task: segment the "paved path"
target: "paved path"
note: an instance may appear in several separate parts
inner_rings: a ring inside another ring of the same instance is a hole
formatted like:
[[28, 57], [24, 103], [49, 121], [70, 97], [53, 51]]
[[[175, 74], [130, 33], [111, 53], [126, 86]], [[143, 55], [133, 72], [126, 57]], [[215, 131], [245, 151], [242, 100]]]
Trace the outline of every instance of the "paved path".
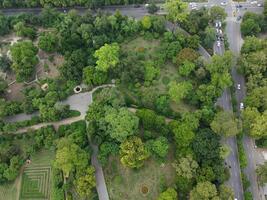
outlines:
[[[18, 130], [15, 134], [19, 134], [27, 132], [29, 130], [36, 130], [49, 125], [53, 125], [55, 127], [56, 131], [60, 125], [63, 125], [70, 124], [77, 121], [84, 120], [86, 115], [86, 112], [89, 106], [92, 102], [93, 101], [92, 94], [97, 90], [101, 88], [111, 87], [115, 87], [115, 85], [113, 84], [106, 84], [94, 88], [92, 91], [78, 94], [75, 94], [71, 96], [61, 103], [65, 104], [69, 104], [70, 105], [70, 109], [78, 110], [81, 114], [80, 116], [61, 120], [62, 121], [54, 122], [42, 123], [28, 127], [23, 128]], [[92, 164], [95, 168], [96, 172], [95, 177], [96, 175], [96, 181], [97, 185], [96, 186], [99, 198], [99, 200], [109, 200], [109, 197], [105, 182], [104, 176], [103, 172], [102, 167], [98, 161], [97, 156], [98, 151], [98, 147], [96, 145], [92, 144], [93, 154], [91, 160]], [[8, 121], [13, 122], [20, 121], [28, 119], [30, 119], [32, 115], [27, 115], [23, 114], [19, 114], [12, 117], [9, 117]]]

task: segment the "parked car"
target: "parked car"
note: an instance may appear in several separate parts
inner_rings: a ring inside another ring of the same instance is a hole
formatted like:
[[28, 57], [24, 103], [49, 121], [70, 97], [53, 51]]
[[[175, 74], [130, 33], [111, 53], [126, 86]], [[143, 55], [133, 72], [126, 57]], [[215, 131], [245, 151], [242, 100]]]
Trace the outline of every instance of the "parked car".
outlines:
[[226, 6], [228, 4], [226, 3], [228, 2], [225, 1], [221, 2], [222, 7], [223, 6]]
[[256, 4], [259, 2], [255, 1], [251, 1], [250, 4], [253, 4], [251, 5]]
[[239, 16], [237, 17], [237, 21], [239, 21], [243, 18], [240, 16]]
[[240, 104], [240, 110], [243, 110], [244, 109], [244, 105], [242, 101]]
[[221, 45], [220, 41], [217, 41], [217, 46], [220, 47]]
[[241, 85], [239, 84], [237, 84], [237, 89], [240, 90], [241, 89]]
[[219, 20], [218, 25], [221, 29], [222, 24]]

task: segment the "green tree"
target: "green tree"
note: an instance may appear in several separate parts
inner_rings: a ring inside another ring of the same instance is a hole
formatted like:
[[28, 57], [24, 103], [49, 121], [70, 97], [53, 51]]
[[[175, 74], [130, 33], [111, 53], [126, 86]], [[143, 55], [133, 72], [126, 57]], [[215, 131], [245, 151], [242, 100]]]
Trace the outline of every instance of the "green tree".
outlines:
[[37, 65], [38, 61], [37, 54], [38, 50], [33, 44], [31, 41], [24, 41], [14, 44], [11, 48], [11, 54], [13, 63], [11, 67], [15, 72], [17, 81], [25, 81], [29, 79], [33, 73], [34, 71], [34, 67]]
[[242, 21], [241, 26], [241, 31], [244, 36], [248, 36], [257, 35], [261, 30], [261, 29], [258, 23], [253, 19], [249, 18], [250, 19], [244, 20]]
[[224, 9], [225, 8], [223, 8], [219, 6], [214, 6], [210, 8], [210, 16], [213, 21], [218, 20], [224, 21], [227, 15]]
[[228, 145], [224, 145], [220, 147], [220, 156], [222, 159], [226, 159], [229, 155], [231, 152], [231, 150], [229, 146]]
[[250, 135], [255, 138], [260, 138], [267, 135], [267, 122], [266, 124], [267, 118], [267, 109], [263, 114], [258, 116], [255, 119], [255, 121], [252, 125], [251, 123], [251, 128]]
[[96, 187], [95, 173], [95, 169], [94, 168], [90, 166], [85, 171], [75, 182], [76, 188], [77, 188], [77, 192], [81, 197], [85, 197], [90, 198], [93, 192], [92, 193], [92, 189]]
[[159, 200], [177, 200], [178, 195], [177, 194], [177, 193], [174, 188], [167, 188], [167, 190], [166, 190], [160, 194], [158, 198], [156, 199]]
[[201, 182], [196, 185], [196, 186], [190, 193], [190, 200], [219, 200], [218, 193], [217, 195], [217, 190], [215, 185], [209, 182]]
[[181, 23], [185, 21], [187, 17], [188, 14], [186, 10], [187, 10], [188, 4], [180, 0], [166, 0], [165, 7], [168, 13], [166, 18], [174, 23]]
[[149, 153], [141, 139], [135, 136], [133, 136], [123, 142], [120, 146], [120, 150], [121, 162], [124, 166], [132, 168], [139, 168], [143, 166], [145, 160], [149, 157]]
[[151, 21], [150, 16], [144, 16], [141, 21], [142, 26], [144, 30], [149, 30], [150, 29], [152, 25]]
[[213, 45], [216, 40], [216, 33], [214, 28], [210, 27], [207, 26], [204, 33], [205, 36], [203, 41], [203, 45], [208, 48], [212, 49], [213, 47]]
[[145, 81], [148, 81], [149, 82], [153, 80], [159, 75], [160, 71], [155, 65], [152, 61], [146, 61], [145, 64]]
[[267, 162], [266, 162], [263, 164], [258, 166], [256, 170], [257, 178], [259, 182], [260, 185], [262, 186], [266, 185], [264, 184], [267, 183]]
[[210, 125], [212, 130], [216, 133], [218, 134], [222, 134], [227, 137], [237, 135], [239, 132], [238, 128], [238, 124], [237, 120], [232, 112], [228, 111], [220, 111], [222, 112], [218, 112], [215, 116], [214, 119]]
[[6, 71], [10, 70], [11, 62], [7, 56], [3, 55], [4, 56], [0, 56], [0, 70], [4, 72], [8, 72]]
[[193, 87], [191, 83], [186, 81], [178, 83], [174, 81], [173, 81], [171, 82], [170, 82], [168, 86], [169, 86], [169, 90], [168, 92], [170, 96], [171, 100], [172, 100], [177, 103], [181, 103], [179, 102], [183, 99], [192, 91]]
[[250, 132], [251, 125], [255, 123], [255, 121], [260, 115], [260, 114], [256, 108], [252, 107], [253, 108], [249, 107], [246, 107], [242, 112], [241, 114], [243, 122], [242, 124], [245, 131]]
[[223, 184], [224, 185], [220, 185], [219, 190], [219, 194], [220, 200], [232, 200], [236, 199], [234, 197], [234, 193], [233, 189]]
[[64, 178], [68, 178], [71, 172], [75, 170], [75, 169], [78, 170], [85, 169], [88, 164], [88, 154], [77, 145], [75, 144], [70, 140], [66, 138], [63, 138], [58, 141], [57, 146], [56, 156], [54, 164], [55, 168], [59, 169], [63, 171]]
[[53, 33], [46, 33], [44, 34], [39, 37], [39, 41], [38, 44], [39, 48], [47, 52], [55, 52], [57, 49], [58, 40], [57, 36]]
[[108, 108], [105, 115], [105, 120], [108, 124], [107, 131], [111, 137], [111, 138], [115, 139], [120, 142], [123, 142], [127, 137], [132, 135], [137, 132], [138, 127], [139, 123], [139, 119], [135, 116], [135, 114], [131, 112], [126, 108], [121, 108], [117, 110], [113, 108]]
[[36, 30], [34, 28], [26, 26], [24, 22], [18, 22], [18, 23], [14, 25], [14, 30], [18, 36], [25, 37], [29, 37], [30, 39], [34, 39], [36, 36]]
[[2, 78], [0, 76], [0, 94], [5, 92], [5, 91], [8, 87], [8, 85], [6, 81]]
[[187, 60], [186, 60], [181, 64], [183, 65], [179, 66], [179, 74], [183, 76], [187, 76], [186, 77], [190, 75], [190, 73], [195, 69], [196, 65], [193, 63]]
[[156, 13], [159, 9], [159, 8], [155, 3], [154, 1], [147, 6], [148, 13], [152, 14]]
[[153, 153], [160, 158], [165, 158], [167, 156], [169, 148], [168, 140], [165, 137], [161, 136], [156, 139], [154, 140], [149, 140], [146, 144], [146, 145], [150, 151], [152, 153]]
[[8, 19], [4, 14], [0, 13], [0, 35], [4, 35], [8, 33], [9, 31], [9, 26]]
[[94, 56], [96, 58], [97, 58], [96, 64], [96, 69], [100, 71], [107, 72], [110, 68], [114, 68], [119, 62], [119, 52], [120, 48], [118, 44], [116, 43], [112, 43], [114, 44], [106, 44], [99, 49], [95, 51]]
[[186, 156], [173, 163], [173, 167], [175, 168], [177, 176], [179, 177], [188, 178], [186, 179], [191, 179], [195, 178], [198, 167], [199, 167], [197, 162], [194, 160], [193, 160], [192, 156]]

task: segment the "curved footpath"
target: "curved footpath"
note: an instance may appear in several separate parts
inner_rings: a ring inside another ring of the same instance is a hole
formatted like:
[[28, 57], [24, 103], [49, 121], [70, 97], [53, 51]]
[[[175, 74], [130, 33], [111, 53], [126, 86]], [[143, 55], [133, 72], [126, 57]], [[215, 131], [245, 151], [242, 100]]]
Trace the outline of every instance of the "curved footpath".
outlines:
[[[86, 112], [89, 106], [93, 101], [93, 100], [92, 96], [95, 91], [101, 88], [111, 87], [115, 87], [115, 85], [113, 84], [106, 84], [94, 88], [94, 89], [88, 92], [77, 94], [75, 94], [71, 96], [64, 101], [62, 103], [70, 105], [70, 109], [74, 109], [80, 111], [81, 115], [77, 117], [69, 118], [61, 120], [62, 121], [54, 122], [42, 123], [28, 127], [22, 128], [15, 132], [14, 134], [21, 134], [26, 132], [30, 130], [36, 130], [43, 127], [50, 125], [52, 125], [55, 127], [56, 131], [60, 125], [63, 125], [70, 124], [77, 121], [84, 120], [85, 120]], [[97, 145], [91, 143], [92, 149], [93, 149], [93, 153], [91, 157], [91, 162], [92, 164], [95, 168], [96, 186], [98, 194], [99, 200], [109, 200], [109, 198], [102, 167], [98, 161], [97, 157], [98, 149]], [[26, 115], [21, 114], [12, 117], [16, 120], [12, 120], [12, 122], [26, 120], [31, 115]], [[11, 119], [11, 117], [8, 118]]]

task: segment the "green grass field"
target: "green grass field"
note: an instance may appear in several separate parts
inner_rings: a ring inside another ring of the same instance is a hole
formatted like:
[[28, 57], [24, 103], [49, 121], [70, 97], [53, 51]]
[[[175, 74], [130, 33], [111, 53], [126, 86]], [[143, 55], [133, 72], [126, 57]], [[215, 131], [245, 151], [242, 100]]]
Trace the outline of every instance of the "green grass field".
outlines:
[[20, 194], [20, 199], [23, 200], [37, 199], [40, 200], [46, 200], [50, 199], [51, 182], [52, 174], [51, 165], [54, 158], [54, 151], [43, 150], [33, 155], [31, 159], [31, 164], [27, 165], [22, 176], [22, 180]]
[[0, 185], [0, 199], [3, 200], [16, 200], [17, 189], [14, 184], [6, 184], [4, 185]]
[[[140, 90], [142, 94], [145, 94], [149, 92], [159, 94], [167, 94], [168, 92], [168, 85], [171, 81], [175, 81], [179, 82], [184, 80], [184, 78], [179, 75], [177, 67], [170, 61], [169, 61], [160, 66], [160, 73], [158, 77], [152, 82], [152, 84], [147, 87], [143, 86], [141, 86], [139, 90]], [[146, 59], [150, 59], [154, 57], [156, 52], [160, 46], [160, 40], [158, 39], [147, 40], [141, 37], [126, 42], [122, 44], [122, 47], [123, 51], [127, 52], [132, 51], [136, 51], [141, 48], [144, 48], [145, 55]], [[187, 102], [180, 101], [182, 102], [178, 104], [174, 102], [171, 103], [171, 108], [173, 111], [178, 113], [183, 112], [190, 112], [196, 109], [192, 106], [185, 103]], [[138, 102], [140, 100], [136, 93], [122, 86], [121, 90], [125, 95], [126, 96], [134, 102]]]
[[[163, 164], [157, 162], [152, 159], [148, 160], [143, 167], [138, 170], [129, 169], [122, 166], [118, 158], [111, 158], [111, 159], [107, 167], [104, 169], [105, 177], [109, 194], [111, 200], [155, 200], [158, 196], [161, 191], [163, 186], [172, 186], [175, 180], [173, 174], [175, 174], [175, 171], [171, 165], [174, 156], [170, 153], [167, 161]], [[142, 193], [142, 189], [145, 187], [149, 191], [145, 194]]]

